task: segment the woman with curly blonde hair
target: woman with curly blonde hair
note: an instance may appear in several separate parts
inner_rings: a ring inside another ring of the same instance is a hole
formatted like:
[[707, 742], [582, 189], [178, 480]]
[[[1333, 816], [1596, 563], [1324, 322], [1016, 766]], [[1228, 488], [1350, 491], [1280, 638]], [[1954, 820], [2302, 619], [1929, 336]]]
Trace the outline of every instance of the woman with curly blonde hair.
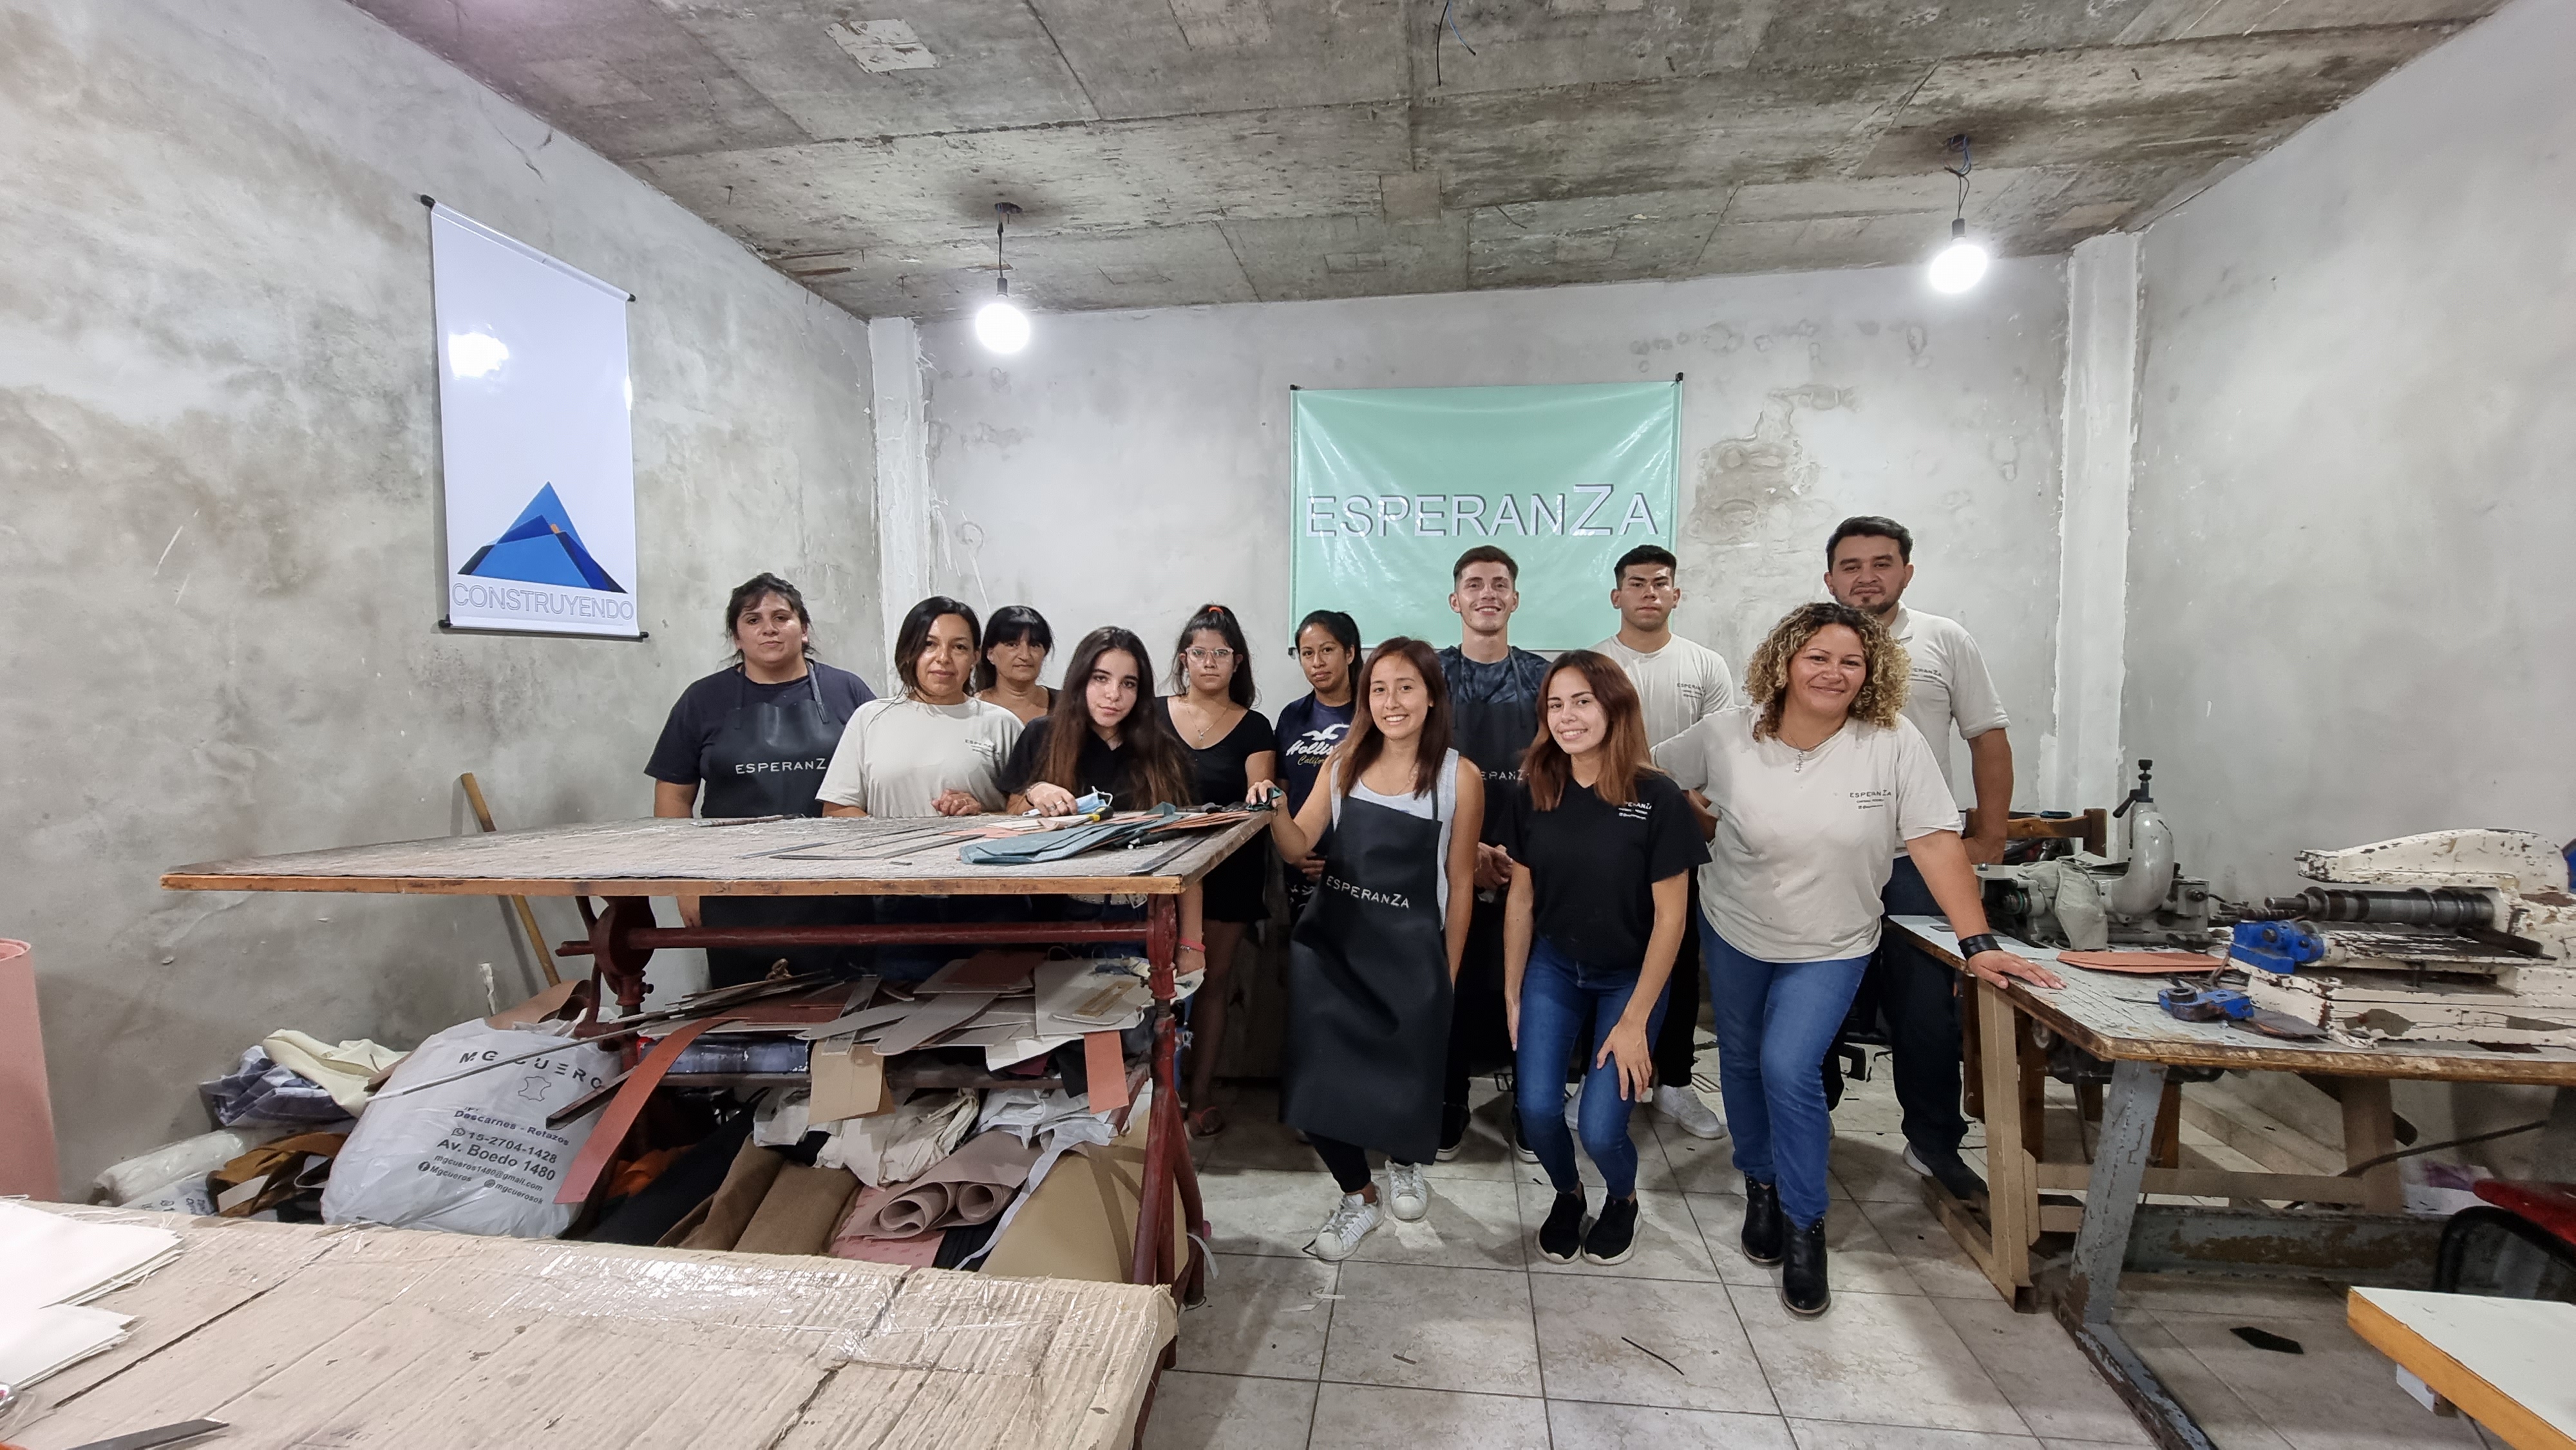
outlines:
[[1685, 788], [1700, 794], [1717, 822], [1701, 884], [1703, 961], [1720, 1040], [1722, 1093], [1746, 1196], [1742, 1249], [1755, 1263], [1783, 1263], [1780, 1292], [1791, 1312], [1812, 1318], [1829, 1308], [1824, 1225], [1830, 1128], [1820, 1066], [1878, 941], [1882, 892], [1899, 845], [1912, 857], [1959, 937], [1971, 972], [1999, 984], [2006, 976], [2059, 987], [2056, 976], [1996, 946], [1959, 833], [1960, 814], [1924, 736], [1904, 716], [1907, 654], [1870, 615], [1838, 603], [1812, 603], [1794, 610], [1775, 627], [1747, 666], [1745, 704], [1711, 715], [1654, 751], [1656, 763]]

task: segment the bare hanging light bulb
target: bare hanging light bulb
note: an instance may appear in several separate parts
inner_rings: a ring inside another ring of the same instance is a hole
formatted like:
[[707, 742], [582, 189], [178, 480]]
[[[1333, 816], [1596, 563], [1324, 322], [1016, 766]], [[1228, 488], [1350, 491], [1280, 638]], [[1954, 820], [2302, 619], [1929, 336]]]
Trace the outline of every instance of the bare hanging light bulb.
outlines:
[[1007, 202], [996, 203], [996, 253], [997, 257], [996, 296], [979, 309], [973, 322], [979, 342], [990, 351], [1007, 355], [1020, 351], [1030, 339], [1031, 327], [1027, 314], [1009, 298], [1007, 273], [1003, 259], [1003, 237], [1008, 218], [1021, 212], [1021, 207]]
[[1934, 290], [1951, 294], [1963, 293], [1977, 284], [1989, 266], [1989, 255], [1984, 247], [1969, 238], [1964, 218], [1964, 203], [1967, 198], [1972, 162], [1969, 139], [1964, 133], [1950, 138], [1948, 148], [1961, 154], [1960, 165], [1944, 169], [1958, 178], [1958, 199], [1949, 242], [1929, 263], [1928, 279]]

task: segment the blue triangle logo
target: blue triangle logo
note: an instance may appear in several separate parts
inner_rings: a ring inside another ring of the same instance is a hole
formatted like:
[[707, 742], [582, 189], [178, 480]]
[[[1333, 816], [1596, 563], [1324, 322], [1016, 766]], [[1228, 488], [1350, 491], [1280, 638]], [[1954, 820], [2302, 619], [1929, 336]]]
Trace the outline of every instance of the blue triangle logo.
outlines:
[[626, 592], [593, 558], [574, 527], [569, 513], [550, 483], [543, 486], [509, 528], [478, 551], [458, 570], [461, 574], [616, 593]]

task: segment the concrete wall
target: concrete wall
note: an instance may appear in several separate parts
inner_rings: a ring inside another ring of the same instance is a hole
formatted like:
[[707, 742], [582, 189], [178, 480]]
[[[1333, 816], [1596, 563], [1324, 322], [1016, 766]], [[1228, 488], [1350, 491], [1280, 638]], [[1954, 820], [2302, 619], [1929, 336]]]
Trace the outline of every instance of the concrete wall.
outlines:
[[[755, 570], [773, 567], [807, 587], [828, 656], [880, 678], [867, 339], [862, 323], [796, 288], [680, 208], [338, 0], [0, 0], [0, 493], [0, 780], [11, 804], [0, 842], [0, 933], [35, 942], [66, 1185], [76, 1193], [106, 1161], [204, 1126], [189, 1086], [280, 1025], [401, 1043], [485, 1008], [484, 961], [506, 1001], [530, 983], [494, 901], [162, 893], [155, 875], [177, 862], [468, 830], [454, 779], [477, 770], [509, 825], [641, 815], [650, 809], [642, 762], [673, 695], [720, 661], [724, 591]], [[644, 644], [441, 635], [436, 431], [427, 223], [421, 192], [630, 289]], [[563, 903], [538, 903], [551, 931], [575, 924]]]
[[[2141, 366], [2129, 579], [2125, 747], [2157, 760], [2158, 795], [2186, 862], [2233, 898], [2291, 889], [2293, 852], [2452, 826], [2506, 826], [2576, 836], [2576, 774], [2567, 763], [2576, 704], [2576, 596], [2565, 585], [2576, 514], [2568, 467], [2576, 437], [2576, 111], [2567, 104], [2566, 58], [2576, 54], [2576, 3], [2521, 0], [2399, 72], [2151, 228], [2142, 247]], [[2541, 1091], [2400, 1084], [2397, 1105], [2431, 1140], [2529, 1122], [2546, 1111]], [[2465, 1151], [2508, 1172], [2527, 1171], [2532, 1135]]]
[[2576, 407], [2576, 109], [2567, 104], [2565, 59], [2576, 52], [2576, 3], [2521, 0], [2390, 78], [2150, 229], [2143, 244], [2139, 434], [2130, 554], [2125, 747], [2157, 760], [2158, 794], [2187, 862], [2233, 897], [2290, 888], [2292, 852], [2457, 825], [2498, 825], [2576, 836], [2576, 772], [2569, 769], [2570, 720], [2576, 720], [2576, 596], [2564, 584], [2576, 522]]
[[1288, 389], [1626, 381], [1685, 374], [1681, 451], [1683, 602], [1676, 628], [1720, 650], [1736, 668], [1788, 606], [1821, 595], [1822, 542], [1840, 517], [1868, 511], [1902, 519], [1919, 538], [1913, 603], [1961, 618], [1982, 639], [2015, 722], [2026, 793], [2052, 724], [2059, 571], [2059, 463], [2067, 301], [2062, 260], [2006, 261], [1964, 299], [1932, 294], [1915, 268], [1722, 278], [1685, 282], [1039, 317], [1028, 350], [1007, 360], [984, 352], [963, 323], [923, 326], [929, 459], [928, 582], [980, 605], [1031, 602], [1048, 615], [1063, 644], [1101, 622], [1128, 624], [1159, 648], [1196, 606], [1213, 598], [1239, 609], [1254, 635], [1265, 710], [1305, 692], [1288, 650]]

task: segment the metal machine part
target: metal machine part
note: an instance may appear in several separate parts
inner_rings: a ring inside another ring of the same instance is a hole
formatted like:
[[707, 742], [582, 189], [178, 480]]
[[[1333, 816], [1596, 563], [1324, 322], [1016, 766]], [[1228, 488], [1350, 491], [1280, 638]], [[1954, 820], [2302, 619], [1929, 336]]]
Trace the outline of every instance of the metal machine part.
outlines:
[[2140, 759], [2138, 784], [2113, 812], [2114, 817], [2127, 817], [2128, 843], [2125, 868], [2109, 886], [2106, 898], [2111, 915], [2133, 921], [2154, 914], [2167, 898], [2177, 869], [2173, 834], [2156, 809], [2151, 794], [2152, 760]]
[[2497, 897], [2489, 891], [2455, 887], [2388, 889], [2311, 887], [2293, 896], [2268, 898], [2263, 908], [2244, 913], [2252, 920], [2306, 919], [2315, 921], [2370, 922], [2445, 928], [2489, 927], [2495, 924]]
[[2339, 851], [2305, 851], [2297, 858], [2300, 874], [2329, 884], [2270, 899], [2236, 930], [2229, 954], [2250, 970], [2255, 1001], [2351, 1040], [2448, 1040], [2504, 1045], [2576, 1045], [2576, 894], [2570, 894], [2568, 860], [2558, 847], [2533, 833], [2466, 828], [2421, 834]]
[[2205, 880], [2183, 876], [2176, 861], [2174, 835], [2153, 805], [2150, 789], [2152, 761], [2140, 760], [2140, 783], [2113, 813], [2128, 820], [2129, 857], [2120, 863], [2082, 851], [2037, 863], [1979, 866], [1987, 912], [1997, 931], [2037, 945], [2095, 951], [2120, 946], [2214, 949], [2214, 927], [2237, 920], [2238, 913], [2212, 895]]

